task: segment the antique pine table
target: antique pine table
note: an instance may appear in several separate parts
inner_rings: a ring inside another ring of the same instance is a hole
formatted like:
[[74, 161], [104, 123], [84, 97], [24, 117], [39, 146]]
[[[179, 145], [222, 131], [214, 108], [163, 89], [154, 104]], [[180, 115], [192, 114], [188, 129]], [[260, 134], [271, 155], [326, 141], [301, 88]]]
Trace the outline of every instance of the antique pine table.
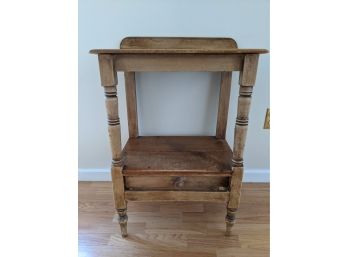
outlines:
[[[163, 38], [127, 37], [121, 41], [120, 49], [94, 49], [89, 52], [98, 55], [100, 71], [101, 84], [105, 91], [108, 120], [108, 128], [112, 152], [112, 163], [111, 168], [115, 205], [118, 213], [122, 236], [127, 236], [127, 201], [221, 201], [227, 204], [226, 227], [226, 235], [230, 235], [231, 228], [235, 221], [235, 215], [239, 205], [243, 172], [243, 154], [247, 133], [249, 112], [253, 87], [255, 83], [259, 55], [269, 52], [264, 49], [238, 49], [235, 41], [230, 38]], [[187, 71], [221, 72], [220, 90], [216, 130], [216, 136], [139, 136], [138, 128], [135, 72], [148, 72], [151, 71], [174, 72]], [[232, 150], [225, 139], [229, 105], [232, 71], [239, 71], [239, 93], [233, 145]], [[122, 150], [121, 144], [120, 123], [118, 111], [117, 84], [117, 71], [124, 72], [126, 93], [129, 135], [128, 141]]]

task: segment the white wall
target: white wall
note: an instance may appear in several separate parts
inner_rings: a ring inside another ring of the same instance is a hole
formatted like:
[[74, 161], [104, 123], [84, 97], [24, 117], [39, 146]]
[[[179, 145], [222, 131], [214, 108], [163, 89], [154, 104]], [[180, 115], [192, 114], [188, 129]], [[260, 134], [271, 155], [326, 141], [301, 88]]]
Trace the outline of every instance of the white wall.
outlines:
[[[127, 36], [176, 36], [233, 37], [241, 48], [269, 48], [269, 0], [226, 0], [222, 1], [189, 0], [166, 0], [79, 0], [79, 171], [106, 171], [110, 164], [111, 155], [108, 141], [106, 111], [105, 113], [103, 91], [100, 85], [97, 57], [87, 53], [91, 48], [109, 48], [118, 47], [121, 40]], [[219, 77], [218, 73], [197, 73], [140, 73], [136, 74], [138, 99], [140, 133], [144, 135], [160, 134], [165, 135], [213, 135], [215, 131]], [[249, 129], [245, 154], [245, 165], [247, 171], [269, 170], [269, 131], [262, 129], [266, 108], [269, 107], [269, 55], [261, 55], [259, 62], [259, 67], [250, 116]], [[119, 73], [119, 84], [118, 89], [122, 137], [123, 146], [128, 137], [127, 117], [123, 74]], [[238, 73], [234, 73], [233, 78], [227, 140], [232, 144], [233, 134], [233, 126], [236, 115], [236, 99], [238, 92]]]

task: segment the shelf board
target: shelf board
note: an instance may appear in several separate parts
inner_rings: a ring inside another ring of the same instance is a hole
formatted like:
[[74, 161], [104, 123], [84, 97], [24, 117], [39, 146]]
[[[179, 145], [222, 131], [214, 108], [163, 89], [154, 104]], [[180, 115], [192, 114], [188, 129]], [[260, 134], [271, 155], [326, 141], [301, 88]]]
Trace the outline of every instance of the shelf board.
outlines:
[[124, 149], [125, 161], [123, 171], [124, 176], [139, 176], [143, 175], [158, 176], [222, 176], [226, 177], [231, 176], [232, 168], [232, 151], [225, 139], [219, 139], [209, 136], [142, 136], [135, 138], [130, 138], [127, 143]]

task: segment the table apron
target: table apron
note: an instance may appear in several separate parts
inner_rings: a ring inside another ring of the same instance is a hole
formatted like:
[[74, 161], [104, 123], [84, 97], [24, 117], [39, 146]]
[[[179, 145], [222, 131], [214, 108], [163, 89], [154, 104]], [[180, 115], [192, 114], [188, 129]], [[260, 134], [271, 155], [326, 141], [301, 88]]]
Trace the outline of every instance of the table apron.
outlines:
[[135, 54], [133, 55], [114, 55], [114, 65], [115, 71], [136, 72], [148, 72], [152, 71], [165, 72], [188, 72], [192, 71], [209, 72], [235, 71], [239, 71], [243, 68], [244, 54], [218, 55], [211, 54], [185, 55], [167, 55], [149, 54], [145, 55], [141, 54]]

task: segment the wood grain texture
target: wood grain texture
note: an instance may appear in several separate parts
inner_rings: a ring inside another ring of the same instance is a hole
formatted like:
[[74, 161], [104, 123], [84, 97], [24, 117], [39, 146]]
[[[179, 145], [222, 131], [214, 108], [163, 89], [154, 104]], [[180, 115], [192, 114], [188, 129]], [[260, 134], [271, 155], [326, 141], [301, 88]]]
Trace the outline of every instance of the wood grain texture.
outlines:
[[105, 87], [110, 87], [115, 86], [118, 84], [117, 77], [117, 73], [115, 72], [114, 61], [114, 57], [111, 55], [104, 54], [106, 55], [98, 55], [99, 65], [99, 66], [101, 85]]
[[127, 109], [128, 123], [129, 137], [134, 138], [138, 136], [138, 122], [137, 107], [136, 88], [135, 73], [133, 72], [126, 72], [124, 73], [125, 79], [125, 87], [126, 93]]
[[231, 85], [232, 76], [232, 72], [222, 72], [221, 75], [220, 89], [219, 98], [219, 102], [217, 120], [216, 134], [216, 138], [221, 139], [225, 139], [226, 133], [228, 114], [230, 97]]
[[234, 140], [233, 147], [234, 154], [233, 155], [233, 159], [236, 165], [239, 165], [243, 163], [243, 159], [246, 140], [248, 126], [249, 118], [249, 114], [251, 103], [251, 96], [253, 87], [240, 86], [240, 90], [238, 99], [237, 116], [235, 126]]
[[243, 68], [244, 54], [233, 54], [229, 55], [219, 54], [157, 54], [140, 54], [132, 53], [130, 54], [113, 54], [115, 61], [115, 69], [118, 71], [122, 71], [129, 72], [127, 71], [142, 72], [150, 71], [163, 72], [175, 72], [200, 71], [204, 72], [239, 71]]
[[108, 125], [109, 138], [111, 149], [112, 155], [112, 159], [115, 163], [119, 162], [122, 158], [121, 145], [121, 130], [119, 117], [118, 110], [118, 101], [117, 97], [112, 97], [114, 98], [108, 98], [105, 100], [107, 112], [109, 127]]
[[124, 182], [122, 174], [122, 168], [120, 167], [112, 167], [111, 169], [111, 173], [113, 185], [114, 198], [115, 206], [116, 209], [126, 209], [126, 205], [124, 193]]
[[112, 157], [113, 163], [119, 163], [122, 158], [121, 155], [121, 136], [119, 114], [118, 109], [117, 86], [117, 74], [114, 69], [114, 60], [110, 56], [106, 55], [104, 56], [99, 56], [99, 63], [100, 71], [101, 83], [104, 88], [104, 93], [106, 98], [105, 103], [107, 113], [108, 123], [108, 129], [110, 142], [112, 153]]
[[233, 170], [233, 174], [231, 179], [230, 192], [230, 199], [228, 203], [228, 208], [233, 210], [237, 210], [239, 206], [241, 193], [242, 185], [242, 181], [243, 177], [244, 167], [234, 167]]
[[243, 66], [243, 70], [240, 74], [239, 82], [240, 86], [237, 111], [237, 116], [235, 125], [232, 163], [233, 161], [233, 171], [230, 183], [230, 198], [227, 207], [227, 213], [225, 218], [226, 224], [226, 235], [230, 235], [232, 226], [235, 224], [235, 216], [239, 206], [244, 168], [243, 157], [248, 127], [250, 106], [251, 104], [251, 99], [253, 88], [256, 78], [258, 59], [258, 55], [246, 55]]
[[192, 177], [178, 176], [126, 176], [125, 181], [126, 190], [142, 191], [149, 190], [166, 190], [175, 191], [173, 190], [184, 191], [227, 191], [229, 187], [229, 177], [211, 176], [196, 176]]
[[125, 49], [230, 49], [237, 48], [237, 44], [235, 40], [231, 38], [221, 38], [187, 37], [127, 37], [122, 40], [120, 44], [120, 48]]
[[192, 137], [164, 136], [162, 137], [146, 137], [130, 138], [127, 143], [124, 149], [125, 161], [123, 172], [124, 176], [144, 176], [148, 175], [169, 176], [194, 176], [230, 176], [232, 168], [232, 152], [225, 140], [219, 140], [214, 137]]
[[197, 152], [208, 152], [213, 151], [230, 152], [231, 149], [226, 140], [221, 139], [217, 139], [213, 136], [141, 136], [135, 139], [131, 138], [127, 141], [125, 148], [128, 152], [172, 152], [183, 151], [188, 152], [192, 151]]
[[114, 199], [115, 207], [119, 215], [119, 219], [118, 219], [121, 229], [121, 233], [123, 237], [127, 237], [127, 220], [128, 220], [124, 190], [124, 182], [122, 174], [122, 168], [123, 164], [122, 161], [121, 138], [121, 132], [118, 108], [117, 87], [118, 80], [117, 79], [117, 74], [114, 68], [114, 59], [107, 55], [99, 56], [99, 65], [100, 69], [101, 83], [104, 88], [105, 98], [106, 96], [105, 102], [108, 120], [108, 129], [112, 155], [112, 162], [111, 171], [113, 187]]
[[125, 238], [121, 237], [117, 219], [112, 201], [113, 195], [111, 182], [79, 182], [79, 201], [78, 244], [80, 257], [112, 257], [116, 256], [129, 257], [143, 256], [164, 257], [232, 257], [269, 257], [269, 184], [243, 184], [242, 198], [237, 216], [238, 222], [234, 226], [230, 237], [224, 236], [225, 231], [224, 218], [226, 207], [224, 203], [204, 202], [128, 202], [128, 229], [129, 235]]
[[229, 192], [203, 192], [181, 191], [126, 191], [125, 196], [126, 200], [133, 201], [191, 201], [212, 201], [214, 202], [219, 201], [226, 202], [229, 198]]
[[247, 54], [244, 59], [243, 68], [241, 72], [240, 73], [240, 77], [239, 84], [243, 86], [251, 86], [255, 85], [257, 70], [259, 55], [257, 54]]

